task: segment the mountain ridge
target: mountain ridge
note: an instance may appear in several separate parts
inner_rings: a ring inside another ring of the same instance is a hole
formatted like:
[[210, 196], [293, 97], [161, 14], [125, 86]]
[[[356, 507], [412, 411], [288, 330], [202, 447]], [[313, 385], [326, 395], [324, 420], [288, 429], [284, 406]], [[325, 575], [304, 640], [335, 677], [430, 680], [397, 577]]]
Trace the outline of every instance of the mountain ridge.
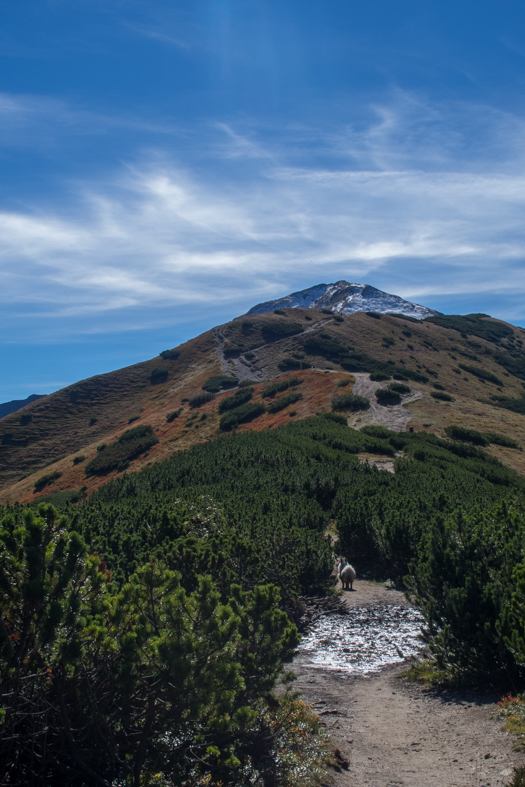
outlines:
[[385, 314], [399, 314], [421, 320], [433, 316], [438, 316], [442, 313], [424, 306], [407, 301], [397, 296], [385, 292], [366, 284], [350, 283], [344, 280], [329, 284], [321, 284], [295, 292], [281, 298], [257, 304], [248, 311], [247, 315], [261, 314], [284, 308], [301, 308], [330, 309], [333, 313], [346, 314], [370, 311]]
[[[497, 433], [525, 445], [525, 330], [483, 315], [441, 316], [424, 319], [369, 311], [346, 314], [300, 306], [241, 316], [139, 364], [84, 380], [29, 404], [23, 411], [0, 419], [0, 502], [29, 501], [46, 494], [89, 494], [130, 467], [130, 473], [198, 444], [220, 437], [223, 400], [244, 386], [253, 392], [247, 395], [260, 414], [237, 427], [237, 432], [268, 430], [330, 410], [335, 397], [368, 387], [371, 373], [407, 382], [411, 392], [395, 411], [400, 431], [408, 427], [443, 435], [450, 425], [467, 426], [485, 433]], [[148, 446], [103, 475], [90, 473], [88, 468], [102, 448], [115, 446], [128, 431], [146, 427]], [[485, 450], [525, 476], [525, 453], [500, 443], [488, 446]], [[358, 429], [391, 412], [374, 402], [369, 411], [348, 416], [347, 424]], [[303, 383], [274, 401], [263, 393], [270, 381], [285, 381], [299, 375]], [[363, 395], [376, 398], [374, 385]]]

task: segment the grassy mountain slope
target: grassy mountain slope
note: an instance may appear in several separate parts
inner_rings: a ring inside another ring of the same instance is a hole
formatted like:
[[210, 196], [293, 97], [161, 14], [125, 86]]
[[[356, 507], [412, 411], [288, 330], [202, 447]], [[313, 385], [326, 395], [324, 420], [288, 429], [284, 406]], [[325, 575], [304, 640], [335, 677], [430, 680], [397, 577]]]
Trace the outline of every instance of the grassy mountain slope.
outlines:
[[[240, 431], [261, 430], [331, 409], [331, 399], [341, 391], [337, 383], [363, 373], [378, 370], [409, 378], [406, 384], [423, 396], [409, 405], [412, 428], [442, 434], [450, 424], [467, 426], [483, 432], [497, 432], [525, 446], [525, 415], [499, 407], [501, 397], [521, 403], [525, 375], [524, 330], [483, 316], [465, 322], [465, 318], [441, 318], [419, 322], [386, 315], [356, 314], [338, 317], [311, 309], [285, 309], [277, 313], [241, 317], [180, 346], [176, 359], [160, 357], [84, 381], [59, 391], [0, 421], [0, 501], [29, 500], [35, 496], [35, 483], [44, 476], [51, 476], [49, 483], [41, 488], [37, 496], [52, 492], [83, 489], [89, 493], [120, 472], [116, 468], [105, 475], [86, 475], [85, 468], [97, 455], [97, 446], [116, 442], [127, 429], [150, 424], [159, 442], [128, 462], [132, 471], [169, 457], [174, 452], [220, 435], [219, 403], [235, 391], [222, 391], [200, 407], [192, 408], [188, 401], [197, 395], [210, 377], [224, 374], [255, 382], [251, 403], [260, 403], [268, 380], [300, 376], [305, 381], [296, 389], [303, 397], [276, 413], [267, 412], [239, 427]], [[525, 452], [492, 444], [484, 449], [525, 475]], [[430, 394], [447, 393], [454, 401], [438, 401]], [[168, 423], [167, 414], [180, 410], [178, 416]]]

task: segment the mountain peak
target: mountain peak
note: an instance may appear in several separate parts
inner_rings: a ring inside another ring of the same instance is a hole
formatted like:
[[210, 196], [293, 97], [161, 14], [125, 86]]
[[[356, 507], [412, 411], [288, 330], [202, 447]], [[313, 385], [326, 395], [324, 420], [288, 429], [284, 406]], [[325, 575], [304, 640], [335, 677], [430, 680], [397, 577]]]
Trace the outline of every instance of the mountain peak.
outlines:
[[386, 293], [367, 284], [351, 283], [343, 280], [330, 284], [319, 284], [301, 291], [296, 292], [282, 298], [258, 304], [249, 310], [248, 314], [259, 314], [273, 311], [278, 308], [312, 308], [319, 309], [328, 308], [337, 313], [346, 314], [367, 311], [400, 314], [418, 319], [439, 315], [439, 312], [405, 300], [398, 296]]

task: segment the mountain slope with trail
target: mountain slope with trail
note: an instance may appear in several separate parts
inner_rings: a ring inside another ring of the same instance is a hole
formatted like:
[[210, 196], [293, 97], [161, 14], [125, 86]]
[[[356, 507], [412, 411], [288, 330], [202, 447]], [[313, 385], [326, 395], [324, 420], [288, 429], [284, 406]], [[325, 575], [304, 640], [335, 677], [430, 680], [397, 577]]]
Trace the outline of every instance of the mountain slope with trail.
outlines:
[[[290, 417], [301, 419], [330, 410], [333, 397], [353, 391], [370, 399], [370, 410], [356, 415], [349, 414], [349, 425], [359, 428], [366, 424], [380, 424], [400, 431], [409, 427], [442, 435], [446, 427], [459, 424], [485, 432], [494, 432], [525, 445], [525, 371], [524, 330], [478, 314], [467, 318], [437, 316], [421, 319], [366, 312], [343, 314], [317, 308], [297, 306], [239, 317], [148, 361], [85, 380], [47, 396], [0, 420], [0, 501], [31, 500], [35, 495], [68, 491], [88, 494], [123, 470], [112, 469], [103, 477], [86, 475], [84, 470], [97, 454], [99, 446], [116, 442], [132, 426], [151, 426], [158, 442], [129, 460], [132, 471], [164, 459], [175, 452], [220, 436], [218, 406], [229, 393], [221, 390], [196, 409], [190, 404], [210, 378], [224, 376], [234, 378], [229, 387], [254, 381], [254, 401], [259, 401], [265, 383], [287, 375], [301, 375], [303, 400], [279, 414], [267, 413], [240, 427], [244, 430], [273, 428]], [[371, 371], [405, 380], [410, 390], [399, 405], [384, 406], [375, 402], [375, 390], [389, 383], [370, 380]], [[487, 450], [521, 473], [525, 473], [525, 452], [492, 443]], [[54, 476], [41, 491], [35, 490], [35, 481]]]

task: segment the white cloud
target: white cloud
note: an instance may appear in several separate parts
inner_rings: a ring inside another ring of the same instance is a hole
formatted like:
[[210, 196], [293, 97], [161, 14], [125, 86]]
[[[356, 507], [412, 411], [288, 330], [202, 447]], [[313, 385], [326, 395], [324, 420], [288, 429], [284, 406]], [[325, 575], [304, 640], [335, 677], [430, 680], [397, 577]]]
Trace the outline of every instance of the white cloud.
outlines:
[[[84, 315], [83, 330], [93, 331], [96, 315], [121, 314], [123, 323], [130, 324], [133, 310], [148, 309], [155, 313], [175, 307], [213, 308], [230, 303], [232, 311], [309, 284], [341, 278], [365, 281], [373, 275], [375, 284], [414, 299], [490, 291], [513, 295], [524, 290], [525, 231], [523, 225], [525, 185], [521, 119], [486, 110], [482, 135], [478, 121], [482, 108], [467, 109], [454, 108], [454, 118], [411, 97], [397, 96], [391, 107], [379, 108], [369, 128], [326, 133], [309, 129], [294, 130], [295, 145], [282, 134], [278, 145], [236, 128], [231, 124], [217, 124], [207, 152], [217, 165], [207, 176], [203, 166], [182, 165], [172, 152], [143, 159], [100, 181], [78, 185], [75, 198], [52, 210], [36, 204], [24, 210], [0, 211], [0, 302], [39, 305], [40, 314], [66, 318]], [[322, 150], [332, 155], [331, 167], [322, 166], [304, 153], [316, 133]], [[470, 130], [480, 151], [484, 137], [487, 157], [461, 155]], [[4, 98], [0, 114], [18, 111]], [[303, 145], [303, 163], [297, 164], [297, 152]]]

